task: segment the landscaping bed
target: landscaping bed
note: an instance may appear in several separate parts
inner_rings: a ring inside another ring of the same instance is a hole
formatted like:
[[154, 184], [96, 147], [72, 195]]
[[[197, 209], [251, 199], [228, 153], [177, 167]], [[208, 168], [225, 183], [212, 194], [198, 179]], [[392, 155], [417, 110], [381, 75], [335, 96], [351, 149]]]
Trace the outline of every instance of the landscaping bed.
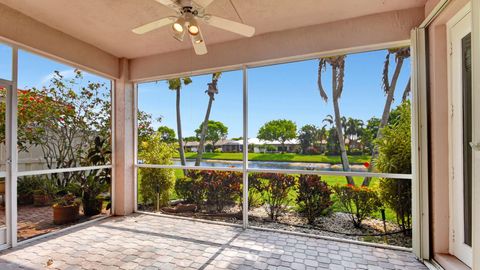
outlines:
[[[334, 212], [329, 215], [317, 218], [313, 225], [308, 224], [306, 218], [293, 211], [288, 211], [276, 221], [271, 221], [264, 207], [258, 207], [249, 211], [249, 226], [294, 232], [306, 233], [315, 235], [347, 239], [374, 243], [385, 244], [403, 247], [412, 247], [412, 239], [409, 231], [404, 233], [396, 223], [386, 221], [387, 232], [385, 234], [383, 221], [375, 218], [368, 218], [362, 224], [361, 228], [355, 228], [352, 224], [349, 214], [341, 212]], [[242, 214], [240, 206], [232, 206], [220, 213], [210, 213], [202, 211], [196, 212], [192, 211], [180, 212], [175, 213], [162, 208], [160, 213], [169, 215], [193, 218], [237, 224], [242, 224]], [[155, 211], [154, 207], [139, 207], [143, 211]]]

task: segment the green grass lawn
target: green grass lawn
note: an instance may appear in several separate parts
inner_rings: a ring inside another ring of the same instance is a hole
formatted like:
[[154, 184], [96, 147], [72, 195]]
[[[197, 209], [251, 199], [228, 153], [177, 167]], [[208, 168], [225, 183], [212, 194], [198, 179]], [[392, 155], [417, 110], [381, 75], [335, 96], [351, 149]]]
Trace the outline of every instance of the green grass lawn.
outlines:
[[[326, 163], [335, 164], [341, 163], [341, 159], [340, 156], [312, 155], [307, 155], [292, 153], [249, 153], [247, 158], [251, 161], [269, 161], [292, 162]], [[203, 159], [222, 160], [226, 160], [241, 161], [243, 158], [243, 153], [203, 153]], [[370, 161], [370, 156], [366, 155], [360, 155], [358, 156], [349, 156], [350, 163], [362, 164]], [[187, 159], [195, 159], [198, 153], [192, 152], [185, 153]], [[180, 156], [176, 155], [177, 159]]]

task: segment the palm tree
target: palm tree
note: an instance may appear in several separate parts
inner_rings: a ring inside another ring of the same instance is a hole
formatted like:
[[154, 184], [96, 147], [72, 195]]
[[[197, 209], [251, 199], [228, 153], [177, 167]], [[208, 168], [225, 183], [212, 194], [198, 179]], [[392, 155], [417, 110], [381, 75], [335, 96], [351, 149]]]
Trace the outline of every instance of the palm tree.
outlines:
[[[388, 49], [386, 57], [384, 64], [382, 80], [382, 88], [386, 95], [386, 99], [382, 116], [376, 138], [379, 139], [382, 137], [382, 130], [388, 123], [389, 118], [391, 110], [391, 106], [394, 100], [395, 89], [396, 89], [398, 79], [405, 59], [410, 57], [410, 47], [405, 47], [403, 48], [398, 48]], [[390, 81], [389, 75], [390, 57], [392, 55], [394, 55], [396, 64], [394, 72]], [[409, 80], [403, 94], [403, 99], [406, 99], [410, 91], [410, 78]], [[372, 154], [371, 160], [375, 160], [378, 156], [378, 148], [374, 146]], [[372, 177], [365, 177], [362, 186], [369, 186]], [[373, 166], [369, 166], [369, 171], [373, 170]]]
[[179, 151], [181, 163], [181, 165], [185, 166], [186, 162], [184, 150], [184, 143], [182, 134], [181, 119], [180, 107], [181, 93], [182, 86], [186, 86], [192, 82], [191, 78], [187, 77], [183, 77], [185, 78], [177, 78], [168, 80], [167, 82], [169, 86], [169, 89], [176, 92], [176, 108], [177, 128], [177, 132], [179, 144]]
[[331, 126], [333, 125], [334, 121], [334, 120], [333, 116], [329, 114], [329, 115], [326, 116], [322, 121], [322, 123], [326, 123]]
[[345, 133], [347, 137], [349, 140], [349, 151], [352, 151], [353, 145], [354, 147], [357, 143], [359, 137], [360, 137], [363, 127], [364, 124], [362, 120], [358, 119], [350, 118], [349, 117], [345, 125]]
[[[327, 64], [331, 66], [332, 70], [332, 97], [334, 109], [334, 114], [335, 128], [336, 130], [340, 148], [343, 170], [348, 172], [351, 171], [346, 151], [344, 135], [343, 130], [342, 119], [339, 106], [338, 100], [340, 99], [343, 89], [344, 76], [345, 66], [345, 55], [340, 55], [340, 56], [321, 58], [319, 59], [318, 76], [318, 86], [322, 99], [326, 102], [328, 101], [328, 97], [323, 87], [321, 77], [322, 79], [322, 72], [326, 70]], [[352, 177], [347, 175], [347, 183], [351, 185], [355, 185]]]
[[195, 166], [199, 166], [203, 156], [205, 140], [206, 134], [208, 127], [209, 118], [215, 94], [218, 94], [217, 82], [221, 75], [221, 72], [217, 72], [212, 74], [212, 79], [211, 83], [208, 83], [208, 90], [204, 91], [209, 95], [209, 100], [205, 117], [203, 123], [202, 128], [199, 145], [198, 151], [195, 163]]

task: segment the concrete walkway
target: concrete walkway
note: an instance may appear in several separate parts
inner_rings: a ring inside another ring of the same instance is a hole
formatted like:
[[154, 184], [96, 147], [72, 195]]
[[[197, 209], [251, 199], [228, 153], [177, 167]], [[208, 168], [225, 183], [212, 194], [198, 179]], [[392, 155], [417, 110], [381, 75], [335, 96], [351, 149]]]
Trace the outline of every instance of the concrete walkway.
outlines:
[[376, 269], [410, 269], [418, 270], [427, 269], [424, 265], [416, 260], [413, 254], [405, 252], [291, 235], [280, 233], [251, 230], [244, 231], [239, 228], [178, 219], [146, 215], [136, 214], [126, 217], [111, 218], [46, 238], [0, 253], [0, 269], [166, 269]]

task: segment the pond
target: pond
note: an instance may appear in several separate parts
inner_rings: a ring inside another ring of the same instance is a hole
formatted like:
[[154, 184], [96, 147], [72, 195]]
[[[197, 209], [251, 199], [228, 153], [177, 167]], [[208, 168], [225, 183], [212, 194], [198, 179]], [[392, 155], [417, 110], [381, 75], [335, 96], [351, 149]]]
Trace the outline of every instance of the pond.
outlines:
[[[310, 170], [333, 171], [342, 171], [342, 167], [341, 164], [319, 163], [290, 162], [266, 161], [249, 161], [248, 167], [252, 169], [260, 169], [301, 170]], [[200, 166], [211, 167], [229, 167], [242, 168], [242, 161], [218, 160], [205, 160], [201, 162]], [[351, 165], [351, 170], [355, 172], [365, 172], [369, 170], [362, 165]], [[195, 166], [195, 160], [187, 160], [187, 166]], [[180, 160], [175, 160], [173, 165], [181, 165]]]

